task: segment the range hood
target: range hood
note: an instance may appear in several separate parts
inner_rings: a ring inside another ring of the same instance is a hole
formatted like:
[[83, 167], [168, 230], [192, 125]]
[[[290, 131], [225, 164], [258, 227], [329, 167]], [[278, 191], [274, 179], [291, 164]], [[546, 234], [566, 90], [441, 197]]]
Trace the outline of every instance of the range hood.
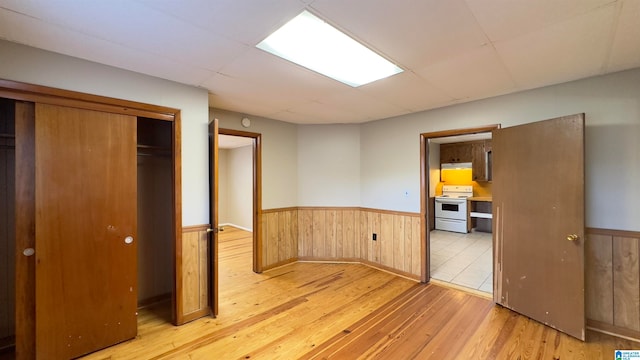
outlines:
[[465, 162], [461, 163], [442, 163], [441, 165], [441, 169], [444, 170], [451, 170], [468, 169], [472, 169], [472, 163], [470, 162]]

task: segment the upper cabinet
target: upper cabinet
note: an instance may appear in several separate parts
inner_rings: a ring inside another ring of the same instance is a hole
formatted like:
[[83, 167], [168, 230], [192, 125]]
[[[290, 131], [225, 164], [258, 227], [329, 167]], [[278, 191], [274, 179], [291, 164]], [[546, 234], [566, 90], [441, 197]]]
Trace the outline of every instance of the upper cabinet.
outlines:
[[455, 163], [472, 162], [472, 151], [471, 147], [468, 142], [462, 142], [460, 143], [451, 143], [441, 144], [440, 149], [440, 157], [441, 163]]
[[472, 181], [491, 181], [491, 139], [482, 140], [453, 143], [440, 144], [440, 163], [472, 163]]
[[492, 155], [491, 148], [491, 139], [476, 141], [469, 143], [472, 156], [472, 180], [477, 181], [491, 181], [491, 171], [492, 173], [491, 165], [492, 161], [491, 160]]

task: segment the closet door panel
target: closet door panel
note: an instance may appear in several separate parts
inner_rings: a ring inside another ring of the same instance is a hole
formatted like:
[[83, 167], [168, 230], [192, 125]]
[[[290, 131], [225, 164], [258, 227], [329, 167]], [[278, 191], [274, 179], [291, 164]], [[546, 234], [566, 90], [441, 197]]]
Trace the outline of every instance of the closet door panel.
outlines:
[[15, 237], [15, 205], [15, 146], [13, 126], [14, 120], [13, 103], [0, 98], [0, 347], [12, 344], [15, 333], [14, 313], [15, 299], [14, 281], [15, 275], [15, 245], [14, 241]]
[[36, 104], [35, 128], [36, 148], [36, 352], [38, 358], [72, 358], [135, 337], [137, 330], [136, 317], [137, 295], [137, 260], [136, 132], [136, 117], [42, 104]]
[[16, 359], [35, 359], [35, 256], [23, 256], [23, 250], [30, 248], [35, 248], [35, 104], [27, 102], [16, 102], [15, 125], [16, 138], [15, 149], [16, 162], [15, 175], [15, 229], [16, 235], [15, 239], [16, 249], [15, 254], [16, 270], [15, 287]]

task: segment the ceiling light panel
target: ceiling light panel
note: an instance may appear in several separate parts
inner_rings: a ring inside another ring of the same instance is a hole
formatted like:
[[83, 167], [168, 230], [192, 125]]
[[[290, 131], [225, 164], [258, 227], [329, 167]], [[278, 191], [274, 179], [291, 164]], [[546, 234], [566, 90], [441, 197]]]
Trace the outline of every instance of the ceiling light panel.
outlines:
[[261, 49], [334, 79], [354, 87], [360, 86], [402, 72], [402, 69], [309, 12], [306, 10], [277, 30], [256, 46]]

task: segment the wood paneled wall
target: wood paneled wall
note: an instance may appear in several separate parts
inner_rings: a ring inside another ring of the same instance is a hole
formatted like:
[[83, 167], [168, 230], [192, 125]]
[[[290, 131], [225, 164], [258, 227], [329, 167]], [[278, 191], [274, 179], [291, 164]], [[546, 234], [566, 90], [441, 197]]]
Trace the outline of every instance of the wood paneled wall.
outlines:
[[[301, 207], [263, 211], [263, 265], [265, 269], [284, 263], [299, 260], [352, 261], [366, 263], [418, 279], [420, 275], [420, 218], [418, 214], [359, 208]], [[374, 232], [377, 239], [373, 240]]]
[[298, 211], [293, 207], [288, 209], [281, 209], [274, 211], [267, 210], [262, 212], [262, 227], [261, 225], [263, 247], [262, 252], [262, 264], [264, 270], [288, 263], [296, 260], [298, 255]]
[[359, 210], [352, 208], [298, 208], [298, 257], [304, 259], [348, 261], [359, 259], [359, 231], [360, 227]]
[[585, 244], [585, 283], [586, 313], [588, 326], [602, 330], [633, 338], [640, 339], [640, 233], [601, 229], [588, 229]]
[[[418, 279], [420, 275], [420, 214], [394, 212], [370, 209], [363, 209], [360, 211], [361, 223], [360, 235], [361, 241], [361, 259], [372, 264]], [[377, 240], [373, 240], [374, 232], [377, 236]]]
[[207, 231], [208, 225], [201, 226], [187, 227], [183, 228], [182, 241], [182, 261], [183, 271], [182, 284], [183, 295], [182, 302], [183, 306], [182, 311], [183, 315], [187, 315], [208, 309], [208, 284], [209, 280], [208, 257], [208, 236]]

